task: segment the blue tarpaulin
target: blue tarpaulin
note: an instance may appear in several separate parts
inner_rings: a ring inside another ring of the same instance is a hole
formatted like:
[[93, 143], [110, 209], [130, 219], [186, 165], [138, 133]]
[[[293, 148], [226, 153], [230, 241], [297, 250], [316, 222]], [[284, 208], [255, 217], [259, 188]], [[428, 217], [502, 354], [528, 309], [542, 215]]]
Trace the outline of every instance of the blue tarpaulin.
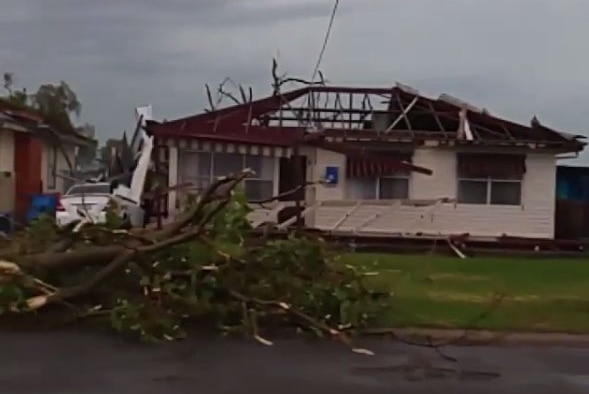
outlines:
[[27, 213], [27, 217], [26, 219], [28, 223], [39, 218], [42, 213], [54, 214], [57, 206], [58, 200], [57, 195], [47, 194], [35, 194], [31, 196], [31, 205]]

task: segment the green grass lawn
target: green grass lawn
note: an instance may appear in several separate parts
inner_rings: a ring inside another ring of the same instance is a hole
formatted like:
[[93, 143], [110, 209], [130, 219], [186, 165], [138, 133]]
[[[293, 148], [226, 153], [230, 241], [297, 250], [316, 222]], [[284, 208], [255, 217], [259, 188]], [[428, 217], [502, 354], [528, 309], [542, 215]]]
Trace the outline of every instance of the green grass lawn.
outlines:
[[[376, 290], [395, 292], [391, 307], [377, 319], [376, 327], [414, 327], [467, 328], [499, 330], [549, 331], [589, 333], [589, 260], [501, 258], [470, 258], [464, 259], [426, 255], [422, 256], [357, 253], [341, 255], [340, 259], [345, 264], [365, 266], [379, 274], [367, 278]], [[489, 307], [495, 294], [504, 294], [504, 299], [486, 317], [473, 323], [474, 319]]]

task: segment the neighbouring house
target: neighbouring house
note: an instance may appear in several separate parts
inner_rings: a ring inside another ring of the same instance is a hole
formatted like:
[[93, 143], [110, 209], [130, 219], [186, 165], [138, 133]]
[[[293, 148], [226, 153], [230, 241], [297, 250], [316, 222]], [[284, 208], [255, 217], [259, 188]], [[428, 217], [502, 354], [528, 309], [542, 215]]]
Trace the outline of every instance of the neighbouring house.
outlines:
[[[245, 191], [250, 200], [263, 200], [295, 188], [301, 179], [311, 183], [303, 193], [282, 198], [271, 206], [258, 206], [251, 218], [256, 224], [269, 220], [285, 224], [293, 223], [292, 200], [301, 198], [306, 225], [326, 231], [372, 235], [407, 235], [432, 236], [464, 234], [481, 237], [514, 236], [518, 237], [553, 238], [555, 234], [555, 199], [556, 163], [560, 155], [581, 152], [585, 145], [580, 136], [562, 133], [544, 126], [534, 117], [529, 125], [518, 124], [498, 117], [485, 110], [445, 94], [434, 100], [405, 85], [397, 84], [389, 88], [369, 88], [310, 86], [242, 104], [162, 123], [149, 121], [146, 127], [155, 137], [154, 164], [168, 171], [169, 186], [190, 182], [192, 190], [169, 192], [168, 211], [176, 210], [184, 194], [200, 190], [214, 178], [247, 167], [253, 168], [257, 175], [245, 181]], [[290, 215], [281, 215], [287, 209]]]
[[75, 163], [76, 149], [85, 144], [94, 142], [90, 139], [73, 132], [66, 132], [53, 130], [43, 122], [42, 118], [35, 111], [19, 108], [6, 101], [0, 101], [0, 191], [0, 212], [14, 215], [19, 221], [23, 219], [30, 204], [30, 199], [33, 194], [46, 193], [63, 193], [72, 182], [67, 178]]
[[586, 202], [589, 203], [589, 167], [560, 165], [557, 168], [557, 186], [556, 195], [557, 199], [572, 201]]
[[96, 133], [94, 125], [85, 124], [85, 125], [74, 128], [76, 133], [86, 138], [90, 142], [78, 147], [76, 155], [76, 165], [75, 163], [76, 170], [80, 170], [84, 168], [93, 167], [97, 163], [98, 141], [96, 138]]
[[557, 170], [556, 183], [557, 187], [556, 192], [556, 225], [555, 234], [557, 238], [564, 239], [585, 240], [589, 239], [589, 167], [558, 165]]
[[105, 146], [101, 148], [101, 160], [105, 168], [107, 174], [110, 176], [124, 172], [126, 167], [128, 167], [134, 158], [133, 151], [131, 150], [131, 146], [128, 140], [126, 132], [124, 131], [122, 139], [108, 139], [105, 144]]

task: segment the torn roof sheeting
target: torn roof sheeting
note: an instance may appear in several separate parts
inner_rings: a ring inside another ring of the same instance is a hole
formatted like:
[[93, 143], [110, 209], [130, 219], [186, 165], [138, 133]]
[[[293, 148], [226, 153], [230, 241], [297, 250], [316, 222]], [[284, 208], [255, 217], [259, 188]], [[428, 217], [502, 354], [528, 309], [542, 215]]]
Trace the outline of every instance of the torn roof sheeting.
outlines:
[[486, 109], [481, 109], [461, 99], [455, 97], [446, 93], [442, 93], [438, 98], [438, 100], [447, 102], [454, 105], [458, 107], [467, 109], [467, 111], [473, 112], [481, 114], [485, 113]]
[[469, 144], [493, 144], [522, 146], [532, 143], [556, 149], [574, 151], [582, 150], [584, 143], [575, 139], [565, 138], [561, 133], [544, 126], [523, 125], [493, 116], [488, 111], [444, 93], [436, 99], [421, 95], [416, 89], [398, 82], [395, 86], [387, 88], [347, 87], [314, 85], [253, 101], [163, 123], [149, 122], [148, 127], [156, 136], [230, 139], [244, 141], [265, 139], [268, 144], [291, 144], [311, 129], [323, 131], [327, 136], [365, 138], [379, 140], [385, 138], [403, 138], [415, 141], [426, 140], [452, 141]]

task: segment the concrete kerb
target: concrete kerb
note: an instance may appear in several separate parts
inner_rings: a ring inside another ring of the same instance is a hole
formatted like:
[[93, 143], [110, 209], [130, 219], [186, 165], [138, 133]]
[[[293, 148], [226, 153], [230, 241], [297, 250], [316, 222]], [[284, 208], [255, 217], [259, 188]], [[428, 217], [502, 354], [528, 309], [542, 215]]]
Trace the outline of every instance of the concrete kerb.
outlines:
[[367, 329], [362, 331], [362, 336], [390, 336], [392, 340], [404, 340], [417, 342], [427, 344], [431, 340], [432, 345], [481, 346], [489, 345], [498, 346], [541, 346], [584, 347], [589, 348], [589, 335], [583, 334], [558, 333], [542, 332], [510, 332], [500, 331], [478, 330], [440, 329], [416, 328], [380, 328], [376, 329]]

